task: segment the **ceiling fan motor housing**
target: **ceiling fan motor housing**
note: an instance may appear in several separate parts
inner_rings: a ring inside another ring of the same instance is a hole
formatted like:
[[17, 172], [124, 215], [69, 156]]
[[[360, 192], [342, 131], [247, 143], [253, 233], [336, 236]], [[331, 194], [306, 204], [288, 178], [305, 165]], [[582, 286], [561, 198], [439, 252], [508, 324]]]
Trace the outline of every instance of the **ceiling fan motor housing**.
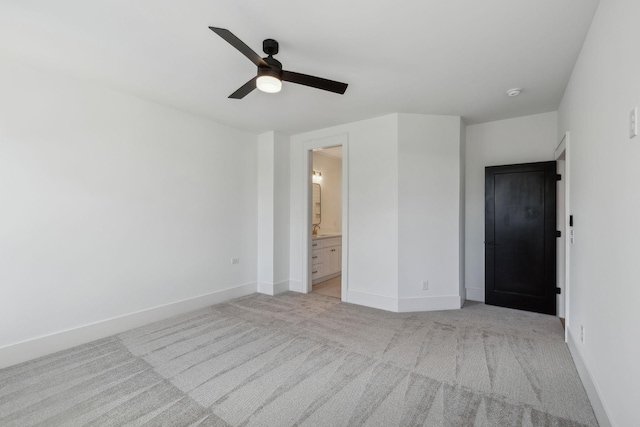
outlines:
[[265, 62], [269, 65], [268, 67], [262, 66], [258, 66], [258, 76], [272, 76], [277, 78], [281, 80], [282, 78], [282, 64], [277, 60], [270, 56], [263, 58]]
[[279, 50], [279, 45], [277, 41], [273, 39], [265, 39], [263, 42], [263, 51], [268, 55], [274, 55], [278, 54]]

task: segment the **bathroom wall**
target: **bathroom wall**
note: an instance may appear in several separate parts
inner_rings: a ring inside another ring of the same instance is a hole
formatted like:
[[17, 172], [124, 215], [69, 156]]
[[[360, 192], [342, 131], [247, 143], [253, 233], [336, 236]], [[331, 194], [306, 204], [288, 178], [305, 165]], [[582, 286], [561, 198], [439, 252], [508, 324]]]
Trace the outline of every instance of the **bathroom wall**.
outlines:
[[321, 187], [321, 221], [319, 234], [337, 234], [341, 233], [342, 227], [342, 159], [325, 154], [321, 151], [315, 151], [313, 154], [313, 170], [322, 173], [322, 178], [318, 183]]

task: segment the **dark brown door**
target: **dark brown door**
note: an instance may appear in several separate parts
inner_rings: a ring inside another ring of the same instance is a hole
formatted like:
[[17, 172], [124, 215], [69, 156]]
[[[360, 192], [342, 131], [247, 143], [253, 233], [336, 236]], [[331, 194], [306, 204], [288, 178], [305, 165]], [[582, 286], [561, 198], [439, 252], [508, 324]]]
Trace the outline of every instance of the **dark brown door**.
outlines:
[[485, 168], [485, 302], [488, 304], [556, 315], [556, 162], [547, 162], [491, 167]]

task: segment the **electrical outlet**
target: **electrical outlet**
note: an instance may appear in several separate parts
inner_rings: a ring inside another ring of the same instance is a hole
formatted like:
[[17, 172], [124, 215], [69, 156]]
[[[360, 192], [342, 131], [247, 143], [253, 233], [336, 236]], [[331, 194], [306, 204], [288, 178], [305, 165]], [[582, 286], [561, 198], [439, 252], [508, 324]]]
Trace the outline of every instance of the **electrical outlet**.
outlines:
[[429, 285], [428, 281], [423, 281], [422, 284], [422, 290], [427, 290], [429, 289]]
[[630, 138], [634, 138], [638, 133], [638, 107], [636, 106], [631, 110], [630, 115]]
[[239, 264], [240, 261], [239, 258], [232, 258], [231, 260], [231, 264]]
[[581, 325], [581, 342], [584, 343], [585, 338], [585, 334], [584, 327], [585, 326]]

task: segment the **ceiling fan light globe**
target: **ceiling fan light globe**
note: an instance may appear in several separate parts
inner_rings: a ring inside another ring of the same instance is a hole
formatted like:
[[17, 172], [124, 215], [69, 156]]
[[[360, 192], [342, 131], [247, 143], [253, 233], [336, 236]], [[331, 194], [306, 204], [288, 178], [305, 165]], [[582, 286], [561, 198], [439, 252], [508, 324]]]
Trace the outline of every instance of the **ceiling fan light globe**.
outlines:
[[276, 93], [281, 91], [282, 85], [282, 81], [278, 78], [271, 76], [265, 75], [258, 77], [256, 83], [256, 87], [261, 91], [268, 93]]

